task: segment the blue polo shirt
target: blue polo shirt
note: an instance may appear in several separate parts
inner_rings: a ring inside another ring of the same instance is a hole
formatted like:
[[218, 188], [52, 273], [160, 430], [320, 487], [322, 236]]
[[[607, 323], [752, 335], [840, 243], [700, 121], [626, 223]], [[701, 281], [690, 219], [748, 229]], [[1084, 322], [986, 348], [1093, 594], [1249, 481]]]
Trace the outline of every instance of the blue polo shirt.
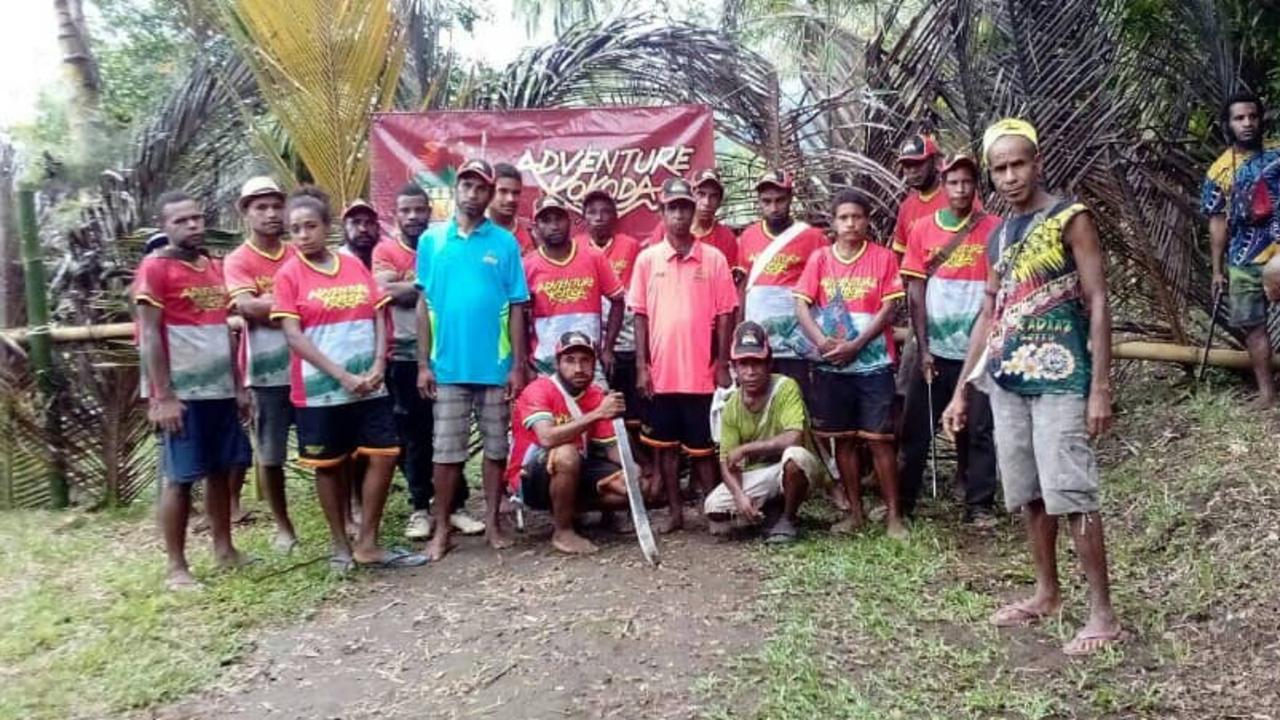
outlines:
[[486, 219], [467, 236], [460, 235], [455, 219], [428, 227], [419, 244], [417, 259], [417, 281], [430, 310], [432, 333], [431, 359], [438, 384], [504, 385], [511, 367], [512, 347], [508, 329], [511, 304], [528, 302], [529, 296], [517, 241], [511, 233]]

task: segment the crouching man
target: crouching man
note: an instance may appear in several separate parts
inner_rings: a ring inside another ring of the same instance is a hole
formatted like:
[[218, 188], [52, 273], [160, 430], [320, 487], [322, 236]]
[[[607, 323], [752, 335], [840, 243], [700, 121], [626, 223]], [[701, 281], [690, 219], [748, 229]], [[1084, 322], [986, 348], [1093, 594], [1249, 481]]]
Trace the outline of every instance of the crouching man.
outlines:
[[797, 511], [807, 495], [810, 482], [819, 480], [824, 470], [814, 453], [804, 445], [809, 434], [807, 415], [799, 384], [787, 375], [771, 373], [771, 354], [766, 331], [756, 322], [748, 321], [740, 324], [734, 334], [730, 357], [738, 382], [738, 389], [729, 396], [721, 417], [720, 470], [722, 481], [705, 500], [704, 509], [712, 534], [726, 533], [733, 525], [762, 524], [766, 543], [786, 543], [797, 537]]
[[552, 545], [558, 550], [570, 554], [594, 553], [598, 547], [574, 530], [574, 515], [591, 510], [609, 511], [627, 509], [628, 501], [612, 420], [624, 412], [625, 404], [621, 393], [604, 391], [592, 383], [597, 356], [592, 340], [579, 330], [561, 334], [555, 350], [555, 374], [539, 377], [523, 389], [515, 403], [512, 419], [513, 442], [507, 477], [508, 487], [529, 508], [551, 512], [553, 526]]

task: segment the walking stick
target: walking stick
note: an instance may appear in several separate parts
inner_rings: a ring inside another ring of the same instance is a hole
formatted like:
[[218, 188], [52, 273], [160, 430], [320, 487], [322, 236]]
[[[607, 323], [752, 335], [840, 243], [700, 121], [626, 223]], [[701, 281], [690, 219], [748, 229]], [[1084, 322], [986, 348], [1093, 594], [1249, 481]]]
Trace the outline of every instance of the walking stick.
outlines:
[[1202, 383], [1207, 369], [1209, 356], [1217, 323], [1217, 317], [1220, 311], [1221, 305], [1223, 298], [1223, 290], [1222, 286], [1218, 286], [1215, 290], [1211, 310], [1210, 325], [1201, 361], [1196, 380], [1197, 384]]
[[929, 441], [930, 445], [932, 492], [933, 498], [937, 499], [937, 463], [936, 430], [934, 419], [934, 403], [932, 391], [932, 378], [922, 366], [922, 373], [925, 373], [926, 388], [929, 413], [928, 417], [929, 425]]

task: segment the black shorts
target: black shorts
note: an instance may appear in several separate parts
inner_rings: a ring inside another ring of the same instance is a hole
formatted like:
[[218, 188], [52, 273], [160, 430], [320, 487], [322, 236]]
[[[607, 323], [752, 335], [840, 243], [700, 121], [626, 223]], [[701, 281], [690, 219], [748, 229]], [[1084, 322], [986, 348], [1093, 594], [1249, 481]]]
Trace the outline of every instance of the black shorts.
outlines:
[[624, 419], [628, 428], [639, 428], [649, 405], [646, 400], [640, 396], [636, 384], [636, 357], [634, 353], [620, 353], [615, 356], [614, 369], [607, 379], [610, 389], [623, 394], [626, 408], [624, 414]]
[[813, 374], [812, 393], [807, 397], [814, 433], [821, 437], [861, 437], [873, 440], [892, 440], [894, 436], [894, 418], [895, 388], [894, 375], [891, 370], [865, 375], [857, 375], [815, 370]]
[[710, 411], [713, 395], [709, 394], [654, 394], [642, 432], [641, 439], [649, 446], [661, 449], [681, 448], [692, 457], [707, 457], [715, 454], [715, 446], [711, 436], [710, 423]]
[[811, 361], [798, 358], [774, 358], [772, 362], [772, 371], [786, 375], [798, 383], [803, 397], [808, 398], [812, 390], [812, 376], [814, 372]]
[[[523, 504], [535, 510], [548, 511], [552, 509], [550, 494], [551, 470], [549, 466], [549, 452], [544, 448], [538, 448], [521, 469], [520, 497]], [[599, 494], [597, 487], [600, 482], [623, 472], [619, 465], [598, 454], [590, 453], [581, 458], [576, 507], [579, 511], [598, 506]]]
[[299, 447], [299, 464], [310, 467], [331, 467], [339, 464], [354, 454], [396, 456], [399, 452], [399, 442], [393, 418], [393, 404], [390, 397], [384, 396], [341, 405], [297, 408], [295, 417]]

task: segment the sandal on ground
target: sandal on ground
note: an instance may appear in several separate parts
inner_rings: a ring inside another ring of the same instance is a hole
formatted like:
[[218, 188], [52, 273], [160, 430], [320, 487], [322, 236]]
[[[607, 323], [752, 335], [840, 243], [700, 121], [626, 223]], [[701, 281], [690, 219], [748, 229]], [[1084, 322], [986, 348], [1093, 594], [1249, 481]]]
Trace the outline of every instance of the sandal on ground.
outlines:
[[389, 550], [387, 556], [380, 561], [370, 562], [354, 561], [359, 568], [379, 569], [396, 569], [418, 567], [428, 564], [428, 559], [425, 555], [414, 553], [404, 549], [397, 548]]
[[765, 531], [765, 535], [764, 542], [768, 544], [788, 544], [794, 542], [798, 536], [798, 531], [794, 524], [785, 517], [781, 517]]
[[1118, 627], [1112, 632], [1086, 632], [1082, 630], [1070, 641], [1062, 647], [1063, 654], [1073, 657], [1080, 657], [1092, 655], [1110, 646], [1121, 644], [1128, 639], [1128, 633], [1122, 628]]
[[351, 571], [355, 566], [354, 560], [350, 557], [331, 556], [328, 561], [330, 571], [341, 574], [345, 574]]
[[1000, 608], [990, 616], [990, 621], [994, 626], [1003, 628], [1024, 627], [1039, 623], [1047, 617], [1057, 614], [1057, 610], [1047, 613], [1041, 613], [1028, 607], [1026, 602], [1015, 602]]

